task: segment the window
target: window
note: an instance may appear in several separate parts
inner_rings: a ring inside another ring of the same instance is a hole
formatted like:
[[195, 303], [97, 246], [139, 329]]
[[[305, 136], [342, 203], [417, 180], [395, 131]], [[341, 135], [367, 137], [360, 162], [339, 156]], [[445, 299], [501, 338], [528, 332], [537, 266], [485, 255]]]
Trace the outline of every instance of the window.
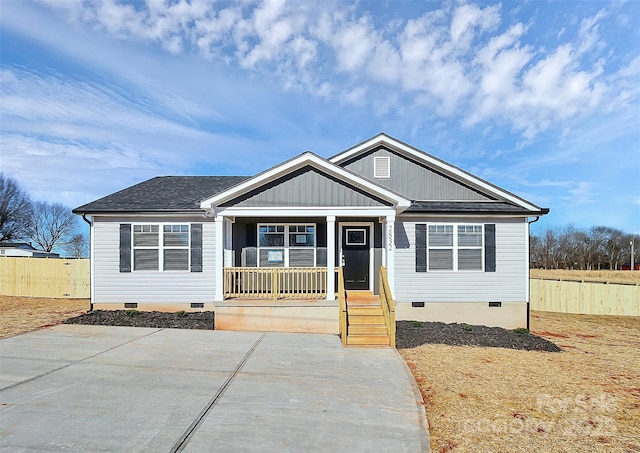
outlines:
[[258, 224], [258, 266], [267, 267], [314, 267], [316, 258], [316, 226], [312, 224]]
[[155, 271], [161, 269], [165, 271], [184, 271], [189, 270], [189, 225], [133, 225], [133, 271], [140, 271], [150, 270]]
[[137, 271], [140, 270], [158, 270], [159, 266], [159, 225], [133, 225], [133, 269]]
[[350, 229], [346, 229], [346, 242], [345, 240], [346, 245], [366, 245], [366, 229], [354, 229], [348, 228]]
[[289, 245], [292, 247], [314, 247], [315, 243], [315, 226], [309, 225], [289, 225]]
[[428, 225], [427, 246], [428, 255], [427, 260], [429, 271], [482, 271], [483, 257], [483, 225], [451, 225], [437, 224], [439, 225]]
[[458, 225], [458, 270], [482, 270], [482, 257], [483, 235], [482, 226], [478, 225]]
[[374, 157], [374, 178], [379, 179], [386, 179], [390, 178], [390, 157]]
[[163, 245], [164, 249], [163, 262], [163, 270], [189, 270], [189, 225], [163, 225]]

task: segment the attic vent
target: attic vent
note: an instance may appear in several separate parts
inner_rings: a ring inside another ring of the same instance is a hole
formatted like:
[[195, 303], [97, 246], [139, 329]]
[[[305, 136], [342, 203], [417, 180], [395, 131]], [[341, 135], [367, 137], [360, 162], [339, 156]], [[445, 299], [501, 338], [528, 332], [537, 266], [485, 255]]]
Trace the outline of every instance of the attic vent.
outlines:
[[380, 179], [381, 178], [390, 178], [390, 157], [374, 157], [374, 178]]

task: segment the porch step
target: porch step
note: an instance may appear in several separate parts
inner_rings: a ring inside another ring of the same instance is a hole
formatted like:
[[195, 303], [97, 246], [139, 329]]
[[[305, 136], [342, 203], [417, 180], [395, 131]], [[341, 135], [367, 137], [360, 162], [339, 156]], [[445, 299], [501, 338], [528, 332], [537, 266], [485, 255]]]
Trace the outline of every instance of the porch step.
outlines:
[[[357, 298], [352, 294], [348, 294], [347, 312], [347, 346], [372, 347], [389, 347], [390, 343], [381, 306], [378, 297], [370, 294], [359, 294]], [[354, 304], [354, 299], [358, 300]]]
[[382, 314], [376, 315], [353, 315], [349, 314], [349, 309], [347, 309], [347, 316], [349, 325], [360, 324], [378, 324], [385, 325], [384, 317]]
[[376, 306], [370, 305], [366, 306], [362, 306], [358, 305], [359, 306], [354, 306], [348, 307], [348, 315], [360, 315], [373, 316], [381, 314], [381, 309], [380, 305]]
[[383, 324], [356, 324], [348, 327], [348, 335], [371, 335], [373, 334], [378, 335], [387, 335], [387, 327]]
[[346, 300], [348, 305], [375, 305], [379, 306], [380, 304], [379, 297], [374, 295], [373, 295], [371, 291], [347, 291], [347, 296]]
[[387, 335], [349, 335], [347, 338], [347, 345], [370, 346], [389, 346], [389, 339]]

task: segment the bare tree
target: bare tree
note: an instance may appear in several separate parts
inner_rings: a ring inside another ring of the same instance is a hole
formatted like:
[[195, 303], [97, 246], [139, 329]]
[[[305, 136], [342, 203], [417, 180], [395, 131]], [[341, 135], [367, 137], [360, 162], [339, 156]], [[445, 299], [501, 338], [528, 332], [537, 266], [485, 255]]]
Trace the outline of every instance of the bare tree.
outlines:
[[64, 246], [72, 239], [78, 228], [77, 219], [72, 213], [70, 209], [59, 203], [35, 202], [33, 206], [32, 214], [30, 224], [28, 230], [28, 235], [30, 239], [41, 247], [45, 251], [49, 252], [56, 246]]
[[[584, 270], [605, 269], [618, 269], [630, 260], [630, 243], [632, 236], [614, 228], [602, 226], [598, 226], [587, 229], [579, 229], [570, 224], [563, 228], [551, 227], [530, 238], [530, 266], [551, 269], [580, 269]], [[634, 254], [639, 255], [637, 248], [634, 248]], [[633, 262], [638, 262], [636, 258]]]
[[31, 217], [32, 203], [27, 193], [23, 191], [15, 180], [0, 173], [0, 241], [4, 241], [20, 239], [24, 238], [27, 234], [29, 223]]
[[84, 235], [80, 234], [76, 234], [62, 247], [72, 258], [80, 258], [85, 257], [88, 245], [87, 239]]

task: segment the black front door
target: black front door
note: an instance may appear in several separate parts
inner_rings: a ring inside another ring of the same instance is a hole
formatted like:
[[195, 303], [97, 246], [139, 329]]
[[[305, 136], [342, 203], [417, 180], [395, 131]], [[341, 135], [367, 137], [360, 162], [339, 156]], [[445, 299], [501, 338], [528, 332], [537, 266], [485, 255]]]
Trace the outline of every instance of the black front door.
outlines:
[[365, 290], [369, 289], [370, 246], [369, 241], [370, 226], [342, 226], [342, 263], [345, 282], [345, 288], [349, 290]]

